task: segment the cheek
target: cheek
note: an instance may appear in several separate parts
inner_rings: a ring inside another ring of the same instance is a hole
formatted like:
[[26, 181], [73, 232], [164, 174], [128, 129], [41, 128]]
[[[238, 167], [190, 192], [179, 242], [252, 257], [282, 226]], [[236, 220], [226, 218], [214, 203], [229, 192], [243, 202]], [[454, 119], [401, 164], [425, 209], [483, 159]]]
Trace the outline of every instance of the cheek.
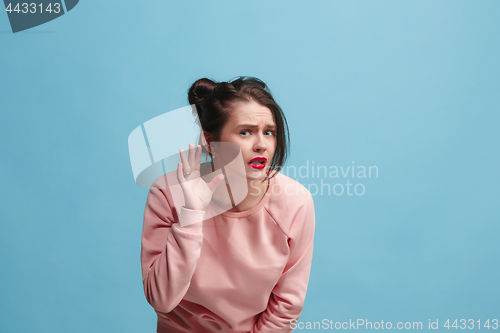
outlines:
[[274, 152], [276, 150], [277, 146], [277, 140], [275, 137], [274, 140], [272, 142], [271, 146]]

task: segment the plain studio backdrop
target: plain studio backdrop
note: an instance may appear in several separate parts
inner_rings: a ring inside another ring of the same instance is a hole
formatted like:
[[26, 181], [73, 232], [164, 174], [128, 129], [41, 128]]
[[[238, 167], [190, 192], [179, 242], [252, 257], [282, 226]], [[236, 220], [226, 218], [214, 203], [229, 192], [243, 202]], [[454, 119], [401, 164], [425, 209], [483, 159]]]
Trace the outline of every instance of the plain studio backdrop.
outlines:
[[[64, 16], [32, 29], [12, 34], [6, 14], [0, 13], [1, 198], [0, 203], [0, 332], [26, 332], [156, 332], [156, 315], [144, 297], [140, 263], [142, 222], [147, 191], [134, 183], [126, 139], [133, 129], [155, 116], [187, 105], [187, 90], [196, 79], [203, 77], [226, 81], [239, 75], [257, 76], [269, 85], [288, 120], [291, 137], [291, 155], [287, 163], [289, 175], [308, 187], [315, 200], [316, 224], [314, 256], [307, 296], [299, 322], [347, 322], [360, 319], [374, 322], [423, 322], [423, 330], [438, 319], [440, 331], [447, 320], [473, 319], [476, 326], [500, 317], [499, 172], [500, 4], [497, 0], [467, 1], [413, 0], [371, 1], [96, 1], [86, 0]], [[357, 177], [364, 166], [367, 177]]]

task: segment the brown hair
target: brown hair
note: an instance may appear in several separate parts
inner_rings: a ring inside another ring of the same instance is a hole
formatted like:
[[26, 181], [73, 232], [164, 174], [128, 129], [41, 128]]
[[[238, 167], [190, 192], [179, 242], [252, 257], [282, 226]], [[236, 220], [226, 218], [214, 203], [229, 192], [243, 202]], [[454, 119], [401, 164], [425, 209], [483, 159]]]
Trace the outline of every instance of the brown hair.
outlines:
[[223, 128], [227, 122], [230, 114], [236, 103], [254, 101], [270, 109], [274, 117], [277, 128], [276, 137], [277, 143], [274, 155], [270, 163], [268, 172], [266, 178], [273, 178], [277, 174], [275, 172], [269, 177], [273, 171], [279, 172], [283, 166], [288, 155], [288, 151], [290, 144], [288, 126], [283, 112], [279, 106], [275, 101], [270, 90], [264, 82], [257, 78], [245, 76], [241, 76], [228, 82], [216, 82], [206, 78], [200, 79], [193, 83], [188, 92], [188, 97], [189, 103], [195, 105], [202, 130], [210, 134], [214, 141], [219, 141]]

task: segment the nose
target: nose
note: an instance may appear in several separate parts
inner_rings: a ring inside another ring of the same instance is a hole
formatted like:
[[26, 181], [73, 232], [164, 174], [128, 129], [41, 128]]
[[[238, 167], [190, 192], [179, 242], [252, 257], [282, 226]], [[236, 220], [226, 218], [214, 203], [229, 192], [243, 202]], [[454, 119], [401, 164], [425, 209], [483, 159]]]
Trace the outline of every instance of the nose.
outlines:
[[261, 134], [255, 136], [255, 141], [253, 146], [253, 150], [256, 152], [262, 152], [266, 150], [267, 148], [266, 142], [265, 141], [265, 137]]

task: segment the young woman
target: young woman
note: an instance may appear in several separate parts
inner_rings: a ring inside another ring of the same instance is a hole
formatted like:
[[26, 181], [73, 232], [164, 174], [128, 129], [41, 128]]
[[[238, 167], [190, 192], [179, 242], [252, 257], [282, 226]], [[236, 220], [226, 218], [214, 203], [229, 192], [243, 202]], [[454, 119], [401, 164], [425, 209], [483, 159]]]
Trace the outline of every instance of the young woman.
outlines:
[[[190, 144], [189, 155], [180, 149], [181, 162], [176, 172], [177, 181], [182, 189], [185, 204], [178, 215], [169, 186], [160, 186], [161, 181], [157, 180], [150, 189], [145, 208], [142, 239], [141, 260], [145, 297], [158, 315], [157, 333], [173, 332], [186, 333], [201, 332], [291, 332], [291, 321], [300, 317], [306, 294], [312, 260], [315, 223], [314, 204], [311, 195], [304, 186], [279, 172], [285, 161], [287, 153], [288, 131], [284, 115], [264, 83], [257, 78], [240, 77], [233, 81], [216, 83], [208, 79], [200, 79], [193, 84], [188, 93], [189, 103], [195, 105], [202, 132], [201, 143], [194, 154], [194, 144]], [[217, 190], [224, 187], [224, 175], [218, 175], [208, 184], [202, 179], [204, 166], [200, 164], [201, 151], [205, 148], [212, 157], [214, 142], [232, 143], [238, 146], [243, 156], [246, 181], [245, 198], [220, 214], [207, 218], [206, 212], [213, 204]]]

